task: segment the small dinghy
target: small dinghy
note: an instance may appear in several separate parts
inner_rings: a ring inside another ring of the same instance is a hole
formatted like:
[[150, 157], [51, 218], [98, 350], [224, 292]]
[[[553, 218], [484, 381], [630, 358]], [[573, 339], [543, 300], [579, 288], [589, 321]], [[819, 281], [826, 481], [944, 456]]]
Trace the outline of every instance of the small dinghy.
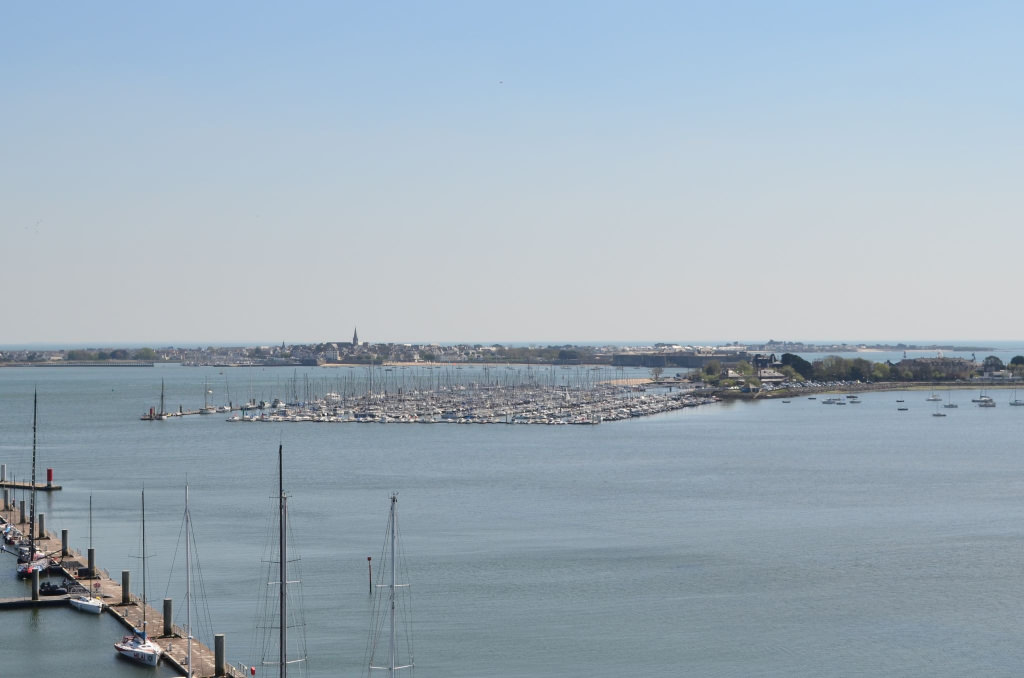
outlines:
[[39, 594], [43, 596], [55, 596], [66, 595], [68, 594], [68, 590], [67, 586], [54, 583], [47, 581], [40, 584], [39, 590]]

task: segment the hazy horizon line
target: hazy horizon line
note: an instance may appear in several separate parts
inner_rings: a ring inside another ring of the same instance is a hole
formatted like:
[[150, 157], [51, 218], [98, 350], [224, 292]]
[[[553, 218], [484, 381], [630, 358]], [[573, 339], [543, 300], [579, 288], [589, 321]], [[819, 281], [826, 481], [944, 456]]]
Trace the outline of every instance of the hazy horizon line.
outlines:
[[[582, 341], [550, 340], [482, 341], [463, 340], [455, 341], [372, 341], [368, 344], [398, 344], [450, 346], [467, 345], [519, 347], [539, 346], [652, 346], [656, 344], [693, 345], [701, 346], [756, 345], [770, 343], [781, 343], [815, 345], [881, 345], [888, 346], [907, 345], [934, 346], [967, 345], [993, 347], [1024, 346], [1024, 339], [1008, 340], [968, 339], [865, 339], [852, 340], [848, 339], [754, 340], [659, 340], [586, 340]], [[66, 342], [32, 342], [0, 344], [0, 350], [62, 350], [148, 348], [158, 349], [165, 348], [185, 349], [194, 347], [199, 348], [279, 346], [282, 342], [251, 341], [130, 342], [122, 341], [105, 343], [97, 342], [70, 341]], [[327, 343], [348, 343], [347, 340], [316, 340], [308, 341], [283, 342], [287, 346]]]

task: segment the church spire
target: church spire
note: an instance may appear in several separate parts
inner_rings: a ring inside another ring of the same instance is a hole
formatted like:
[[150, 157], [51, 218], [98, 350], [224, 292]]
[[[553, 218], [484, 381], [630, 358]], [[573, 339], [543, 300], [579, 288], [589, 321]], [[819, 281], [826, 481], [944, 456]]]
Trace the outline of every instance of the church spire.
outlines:
[[353, 346], [358, 346], [359, 343], [358, 336], [357, 328], [354, 328], [352, 343]]

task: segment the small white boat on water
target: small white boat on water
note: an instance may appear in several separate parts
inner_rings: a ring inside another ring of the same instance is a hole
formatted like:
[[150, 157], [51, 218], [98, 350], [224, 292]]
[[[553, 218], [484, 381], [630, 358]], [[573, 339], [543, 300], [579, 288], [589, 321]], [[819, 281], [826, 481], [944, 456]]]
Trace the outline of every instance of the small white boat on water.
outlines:
[[114, 645], [120, 655], [139, 663], [149, 666], [156, 666], [159, 661], [162, 651], [159, 645], [148, 639], [144, 630], [138, 629], [133, 629], [133, 633], [124, 637], [121, 642]]
[[[94, 595], [91, 591], [74, 597], [68, 600], [71, 606], [83, 612], [94, 614], [100, 614], [104, 606], [102, 599]], [[90, 495], [89, 510], [89, 524], [90, 536], [89, 540], [90, 550], [92, 547], [92, 498]], [[96, 582], [92, 585], [98, 588], [100, 584]]]
[[102, 612], [104, 606], [103, 602], [100, 598], [85, 594], [69, 599], [70, 605], [76, 609], [87, 613], [98, 614]]

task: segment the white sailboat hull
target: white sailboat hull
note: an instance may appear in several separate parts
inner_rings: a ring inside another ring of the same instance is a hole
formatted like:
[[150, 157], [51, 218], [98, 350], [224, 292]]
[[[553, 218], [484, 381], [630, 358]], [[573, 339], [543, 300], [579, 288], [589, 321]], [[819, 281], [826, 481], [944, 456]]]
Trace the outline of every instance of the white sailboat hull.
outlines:
[[96, 614], [100, 614], [103, 609], [103, 603], [101, 599], [84, 595], [68, 600], [71, 606], [81, 611]]
[[121, 642], [113, 644], [118, 653], [127, 658], [138, 663], [149, 666], [156, 666], [159, 661], [162, 651], [160, 647], [155, 643], [147, 639], [143, 641], [137, 636], [126, 636]]

